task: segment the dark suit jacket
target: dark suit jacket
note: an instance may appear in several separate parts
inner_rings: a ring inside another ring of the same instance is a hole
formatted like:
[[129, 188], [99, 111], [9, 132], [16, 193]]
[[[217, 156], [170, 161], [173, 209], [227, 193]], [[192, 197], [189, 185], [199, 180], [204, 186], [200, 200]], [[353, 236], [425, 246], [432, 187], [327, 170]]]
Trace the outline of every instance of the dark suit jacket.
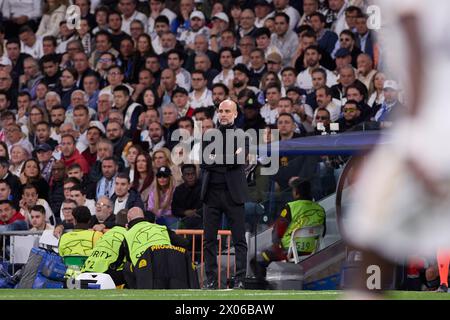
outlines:
[[[206, 195], [208, 190], [211, 171], [217, 170], [218, 167], [225, 168], [226, 172], [225, 177], [227, 188], [230, 193], [232, 200], [237, 204], [242, 204], [246, 202], [248, 198], [247, 183], [244, 168], [245, 170], [245, 165], [241, 164], [205, 164], [205, 163], [201, 165], [202, 173], [202, 180], [200, 197], [203, 202], [206, 200]], [[248, 153], [248, 141], [246, 141], [245, 146], [245, 150], [241, 151]], [[238, 146], [235, 142], [234, 150], [235, 154]], [[210, 143], [203, 141], [203, 147]]]

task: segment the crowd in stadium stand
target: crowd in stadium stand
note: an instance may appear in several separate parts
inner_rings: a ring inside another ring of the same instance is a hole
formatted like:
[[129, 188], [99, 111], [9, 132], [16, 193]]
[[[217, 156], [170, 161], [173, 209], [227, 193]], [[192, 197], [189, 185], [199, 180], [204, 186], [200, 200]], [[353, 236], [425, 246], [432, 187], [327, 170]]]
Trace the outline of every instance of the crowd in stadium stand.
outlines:
[[[193, 129], [200, 128], [204, 132], [216, 126], [218, 105], [228, 97], [239, 103], [239, 115], [235, 122], [238, 128], [267, 131], [263, 143], [270, 143], [272, 129], [279, 129], [281, 140], [331, 133], [331, 123], [339, 123], [338, 132], [357, 130], [377, 130], [391, 126], [395, 114], [402, 111], [401, 87], [395, 79], [383, 70], [384, 49], [377, 39], [377, 32], [368, 28], [367, 1], [361, 0], [223, 0], [76, 0], [72, 2], [64, 0], [23, 1], [1, 0], [0, 47], [0, 230], [42, 230], [55, 227], [61, 229], [73, 227], [72, 209], [85, 205], [91, 212], [90, 226], [99, 231], [115, 226], [111, 214], [134, 207], [141, 207], [147, 216], [171, 228], [202, 229], [198, 158], [188, 154], [191, 164], [173, 159], [178, 144], [170, 138], [176, 129], [185, 129], [189, 136], [181, 142], [194, 150], [200, 146]], [[259, 165], [248, 165], [246, 172], [252, 198], [245, 210], [255, 211], [255, 203], [263, 202], [271, 191], [286, 190], [294, 178], [310, 178], [320, 162], [334, 170], [342, 159], [324, 158], [315, 161], [282, 157], [279, 172], [274, 176], [261, 176]], [[79, 7], [81, 16], [66, 15], [67, 8], [73, 4]], [[314, 198], [329, 192], [320, 190]], [[332, 191], [333, 183], [326, 185]]]
[[[382, 73], [383, 51], [375, 32], [368, 28], [365, 1], [319, 0], [290, 1], [286, 0], [207, 1], [187, 0], [172, 1], [154, 0], [149, 1], [123, 0], [116, 1], [62, 0], [30, 1], [30, 5], [9, 0], [2, 2], [2, 22], [0, 28], [0, 187], [0, 200], [9, 199], [22, 215], [2, 219], [1, 224], [14, 230], [15, 221], [23, 219], [32, 227], [32, 213], [42, 206], [48, 223], [70, 222], [70, 209], [72, 204], [87, 206], [100, 229], [112, 226], [96, 217], [107, 206], [115, 212], [137, 205], [156, 218], [157, 222], [175, 228], [202, 228], [198, 161], [189, 155], [191, 166], [172, 159], [177, 141], [172, 141], [172, 133], [178, 128], [187, 130], [189, 137], [182, 142], [194, 149], [199, 147], [193, 130], [200, 127], [203, 133], [217, 124], [217, 106], [227, 97], [237, 101], [239, 106], [236, 126], [243, 129], [267, 130], [265, 144], [271, 141], [270, 130], [279, 129], [280, 140], [330, 133], [330, 123], [339, 123], [339, 131], [378, 129], [392, 125], [392, 116], [403, 108], [399, 100], [399, 84]], [[262, 202], [270, 190], [286, 190], [293, 177], [308, 177], [315, 167], [302, 164], [302, 168], [290, 169], [268, 178], [260, 175], [258, 166], [248, 166], [247, 174], [253, 203]], [[79, 7], [81, 16], [76, 20], [65, 12], [72, 3]], [[292, 167], [291, 158], [281, 158], [281, 168]], [[41, 223], [39, 228], [47, 228], [48, 224]]]

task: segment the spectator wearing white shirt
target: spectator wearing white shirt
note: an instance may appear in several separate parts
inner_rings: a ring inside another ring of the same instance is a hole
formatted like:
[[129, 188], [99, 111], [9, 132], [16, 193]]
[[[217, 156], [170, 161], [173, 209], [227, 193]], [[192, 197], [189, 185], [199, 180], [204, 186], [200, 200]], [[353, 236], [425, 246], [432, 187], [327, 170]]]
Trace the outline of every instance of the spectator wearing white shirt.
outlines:
[[147, 30], [147, 22], [148, 18], [142, 13], [136, 10], [136, 0], [120, 0], [118, 6], [119, 9], [122, 14], [122, 28], [121, 26], [122, 31], [130, 35], [131, 35], [130, 25], [133, 20], [138, 20], [142, 22], [144, 26], [144, 30]]
[[76, 202], [78, 207], [79, 206], [84, 206], [88, 208], [92, 216], [94, 216], [96, 212], [95, 207], [95, 201], [91, 199], [87, 199], [86, 195], [86, 191], [84, 189], [81, 185], [74, 185], [70, 190], [70, 199]]
[[150, 36], [151, 34], [152, 40], [152, 46], [156, 54], [162, 54], [164, 51], [161, 40], [163, 35], [167, 33], [170, 33], [170, 27], [168, 18], [165, 16], [161, 15], [156, 18], [155, 21], [154, 31], [150, 33], [149, 31]]
[[95, 9], [95, 20], [97, 25], [92, 31], [92, 35], [95, 36], [97, 32], [101, 31], [102, 30], [107, 31], [109, 27], [108, 24], [108, 18], [109, 8], [105, 6], [100, 6]]
[[38, 31], [35, 35], [44, 37], [45, 36], [57, 36], [59, 32], [59, 23], [64, 19], [66, 12], [67, 7], [64, 4], [65, 0], [58, 0], [54, 1], [45, 1], [44, 6], [43, 12], [44, 14], [39, 25]]
[[148, 33], [151, 34], [154, 32], [156, 20], [159, 16], [163, 16], [167, 17], [169, 24], [170, 25], [176, 18], [176, 14], [172, 11], [169, 9], [165, 7], [165, 0], [151, 0], [149, 1], [150, 11], [150, 16], [148, 19], [147, 23], [148, 29]]
[[203, 35], [207, 38], [209, 38], [209, 29], [205, 25], [205, 17], [202, 11], [195, 11], [191, 12], [190, 19], [190, 30], [183, 30], [178, 40], [183, 44], [186, 49], [194, 50], [194, 40], [197, 35]]
[[42, 12], [42, 1], [30, 0], [3, 0], [1, 4], [1, 11], [4, 19], [5, 27], [11, 37], [17, 37], [19, 29], [23, 26], [28, 25], [36, 30], [38, 25], [37, 20], [41, 18]]
[[[297, 27], [299, 27], [308, 23], [309, 23], [310, 15], [311, 15], [317, 11], [319, 11], [319, 1], [317, 0], [303, 0], [303, 14], [300, 19], [298, 23]], [[324, 14], [324, 11], [320, 13]]]
[[345, 12], [348, 6], [348, 3], [344, 0], [329, 0], [329, 5], [330, 11], [334, 14], [336, 18], [333, 23], [331, 27], [331, 31], [332, 31], [339, 35], [342, 31], [349, 28], [347, 24], [346, 19]]
[[277, 13], [281, 12], [287, 14], [289, 17], [289, 30], [294, 30], [298, 23], [300, 19], [300, 15], [298, 11], [296, 9], [289, 5], [289, 0], [273, 0], [273, 4], [275, 8], [275, 12]]
[[190, 102], [190, 106], [194, 109], [201, 107], [207, 107], [213, 105], [212, 97], [212, 93], [207, 87], [207, 80], [204, 72], [199, 70], [192, 71], [192, 85], [193, 91], [189, 94]]
[[222, 33], [223, 32], [229, 29], [230, 23], [229, 18], [227, 14], [223, 12], [218, 12], [211, 17], [212, 26], [210, 34], [210, 49], [216, 52], [218, 52], [219, 49], [222, 41], [221, 37]]
[[257, 0], [254, 2], [255, 14], [256, 17], [255, 22], [255, 27], [260, 28], [264, 27], [264, 24], [267, 19], [272, 15], [270, 14], [273, 9], [273, 5], [266, 0]]
[[332, 123], [338, 120], [340, 116], [341, 112], [341, 106], [335, 102], [332, 96], [330, 88], [326, 86], [325, 86], [318, 88], [316, 91], [316, 100], [318, 107], [315, 111], [314, 118], [314, 120], [317, 113], [317, 110], [321, 108], [325, 108], [329, 111], [330, 115], [330, 119]]
[[271, 33], [269, 29], [265, 27], [260, 28], [255, 31], [256, 47], [257, 48], [264, 50], [265, 56], [266, 60], [270, 54], [275, 53], [279, 55], [283, 58], [281, 51], [275, 46], [271, 43]]
[[289, 16], [282, 12], [275, 14], [275, 33], [273, 33], [271, 37], [271, 41], [272, 45], [276, 47], [281, 51], [283, 58], [283, 66], [289, 66], [291, 58], [293, 57], [297, 49], [299, 42], [297, 34], [291, 30], [289, 30]]
[[135, 19], [130, 24], [130, 34], [135, 44], [136, 44], [135, 47], [137, 47], [138, 38], [143, 34], [146, 34], [146, 29], [142, 21]]
[[184, 62], [183, 54], [174, 49], [169, 51], [167, 55], [168, 57], [168, 67], [175, 72], [176, 76], [176, 81], [177, 85], [182, 87], [189, 92], [191, 88], [191, 74], [186, 70], [182, 66]]
[[307, 91], [312, 89], [312, 71], [315, 69], [320, 67], [324, 69], [327, 74], [327, 86], [331, 87], [337, 83], [335, 74], [325, 68], [321, 67], [319, 62], [321, 58], [318, 47], [314, 45], [309, 47], [305, 51], [305, 63], [307, 67], [305, 70], [298, 74], [297, 79], [297, 86]]
[[[51, 222], [55, 223], [55, 219], [54, 214], [50, 207], [48, 203], [45, 199], [39, 198], [38, 191], [36, 186], [32, 184], [26, 184], [23, 188], [22, 198], [19, 203], [20, 208], [20, 212], [25, 218], [30, 225], [31, 221], [31, 210], [34, 206], [39, 205], [43, 207], [45, 212], [45, 220], [47, 223]], [[53, 220], [52, 222], [51, 217]]]
[[234, 78], [234, 74], [233, 70], [234, 62], [233, 52], [232, 49], [228, 48], [224, 48], [220, 50], [219, 55], [219, 60], [222, 67], [222, 71], [214, 78], [213, 83], [214, 84], [218, 83], [222, 83], [229, 88], [232, 84]]
[[297, 79], [297, 73], [294, 67], [286, 67], [281, 70], [281, 81], [282, 85], [281, 90], [282, 96], [285, 96], [288, 88], [297, 86], [296, 85]]
[[19, 37], [21, 41], [21, 52], [31, 55], [34, 59], [40, 59], [43, 55], [43, 49], [42, 38], [37, 36], [29, 26], [23, 26], [19, 31]]
[[254, 24], [255, 22], [255, 14], [252, 9], [248, 8], [243, 10], [240, 16], [239, 26], [237, 34], [238, 38], [243, 38], [241, 37], [248, 36], [253, 37], [256, 30], [256, 28]]
[[268, 84], [266, 91], [266, 97], [267, 103], [260, 109], [260, 113], [263, 118], [267, 124], [271, 125], [275, 124], [278, 117], [278, 104], [281, 98], [281, 90], [279, 86], [275, 84]]
[[[62, 20], [59, 25], [59, 32], [57, 40], [58, 44], [56, 49], [56, 53], [64, 55], [67, 53], [69, 54], [68, 60], [67, 58], [65, 62], [63, 58], [61, 64], [68, 64], [65, 66], [72, 66], [73, 60], [72, 56], [76, 50], [82, 51], [84, 50], [82, 43], [78, 40], [78, 36], [75, 34], [74, 29], [68, 28], [66, 20]], [[73, 46], [78, 47], [78, 49], [73, 49], [69, 47], [69, 42], [76, 42], [77, 44]]]

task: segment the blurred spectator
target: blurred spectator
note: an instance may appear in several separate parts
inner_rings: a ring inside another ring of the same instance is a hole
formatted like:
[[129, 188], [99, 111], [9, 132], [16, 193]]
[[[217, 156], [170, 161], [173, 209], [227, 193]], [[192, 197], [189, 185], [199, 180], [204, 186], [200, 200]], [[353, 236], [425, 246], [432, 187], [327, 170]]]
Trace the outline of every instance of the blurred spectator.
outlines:
[[199, 107], [205, 107], [213, 105], [212, 97], [212, 93], [207, 87], [207, 79], [206, 74], [202, 71], [196, 70], [192, 72], [192, 85], [193, 91], [189, 95], [190, 101], [190, 105], [193, 109], [197, 109]]
[[384, 94], [383, 90], [385, 79], [386, 81], [386, 77], [382, 72], [378, 72], [373, 76], [371, 85], [373, 88], [373, 92], [370, 96], [367, 103], [374, 110], [378, 110], [378, 108], [384, 101]]
[[161, 167], [168, 167], [175, 182], [175, 187], [183, 182], [181, 175], [181, 172], [179, 167], [177, 166], [172, 162], [171, 155], [170, 151], [166, 148], [161, 148], [153, 153], [152, 157], [153, 161], [153, 169], [155, 173], [156, 174]]
[[8, 200], [0, 200], [0, 232], [10, 231], [23, 230], [28, 230], [28, 225], [26, 221], [24, 216], [19, 212], [14, 209], [12, 203]]
[[44, 207], [40, 205], [35, 205], [35, 206], [31, 208], [30, 217], [31, 217], [30, 226], [31, 226], [30, 231], [35, 231], [52, 230], [55, 228], [54, 227], [46, 222], [45, 219], [45, 215], [46, 213]]
[[337, 83], [337, 80], [334, 74], [329, 70], [320, 65], [320, 61], [321, 57], [319, 50], [317, 46], [311, 46], [305, 49], [305, 63], [306, 69], [298, 74], [297, 79], [297, 86], [307, 91], [312, 89], [312, 82], [311, 71], [320, 67], [320, 68], [324, 69], [327, 74], [326, 82], [327, 80], [327, 86], [331, 87]]
[[254, 2], [255, 14], [256, 17], [255, 22], [255, 27], [260, 28], [264, 27], [264, 23], [270, 16], [270, 14], [272, 10], [272, 4], [270, 3], [266, 0], [258, 0]]
[[39, 163], [36, 159], [32, 158], [25, 161], [22, 167], [20, 176], [20, 180], [23, 186], [29, 184], [34, 185], [38, 191], [39, 198], [47, 200], [49, 199], [49, 187], [48, 183], [41, 175]]
[[121, 30], [130, 35], [131, 35], [131, 31], [130, 27], [133, 20], [138, 20], [144, 24], [144, 29], [147, 30], [147, 17], [142, 13], [136, 10], [136, 6], [137, 2], [136, 0], [119, 0], [118, 8], [122, 14], [122, 23]]
[[49, 183], [50, 188], [49, 189], [49, 204], [57, 220], [61, 220], [60, 212], [62, 203], [64, 200], [64, 186], [65, 168], [64, 164], [60, 161], [56, 161], [52, 167], [51, 175]]
[[57, 36], [59, 32], [59, 24], [65, 17], [67, 6], [67, 0], [55, 0], [57, 1], [45, 0], [43, 6], [43, 15], [39, 25], [39, 27], [36, 33], [37, 36], [42, 36], [42, 37], [50, 35], [53, 36]]
[[335, 48], [336, 43], [338, 40], [337, 34], [331, 31], [326, 29], [326, 17], [322, 13], [318, 12], [314, 12], [309, 16], [310, 18], [311, 25], [315, 33], [316, 33], [318, 45], [329, 54], [331, 55]]
[[331, 17], [331, 30], [337, 34], [340, 34], [343, 30], [348, 28], [349, 27], [346, 22], [346, 16], [348, 5], [347, 1], [343, 0], [332, 0], [330, 1], [329, 2], [329, 9], [330, 7], [329, 17]]
[[4, 157], [0, 157], [0, 179], [6, 181], [11, 191], [12, 199], [14, 205], [17, 205], [14, 207], [18, 208], [19, 201], [22, 193], [22, 186], [18, 177], [10, 172], [9, 169], [9, 163], [8, 159]]
[[331, 94], [331, 90], [328, 86], [323, 86], [316, 90], [316, 100], [318, 107], [315, 111], [315, 115], [317, 115], [317, 110], [319, 110], [319, 108], [324, 108], [327, 109], [330, 114], [330, 118], [331, 122], [335, 122], [340, 117], [341, 111], [341, 106], [334, 101], [333, 102], [333, 98]]
[[[193, 116], [194, 109], [190, 106], [190, 101], [188, 92], [183, 88], [181, 87], [177, 87], [179, 88], [174, 89], [172, 93], [172, 101], [175, 106], [176, 106], [177, 110], [178, 117], [182, 117], [186, 116], [191, 117]], [[170, 141], [170, 139], [167, 140]]]
[[150, 193], [150, 187], [154, 179], [154, 175], [152, 165], [152, 159], [148, 153], [142, 152], [136, 156], [135, 166], [135, 170], [134, 179], [132, 184], [132, 188], [138, 192], [144, 204], [144, 208], [147, 209], [149, 193]]
[[111, 198], [111, 202], [113, 203], [113, 213], [116, 215], [120, 210], [125, 209], [129, 210], [133, 207], [138, 207], [144, 210], [144, 204], [139, 194], [136, 190], [131, 188], [130, 177], [125, 173], [119, 173], [115, 179], [115, 190], [114, 194]]
[[156, 217], [156, 224], [166, 225], [168, 228], [177, 229], [178, 225], [178, 218], [173, 215], [171, 205], [172, 207], [172, 200], [175, 184], [170, 168], [162, 165], [156, 172], [156, 177], [151, 187], [149, 197], [148, 206], [148, 210], [152, 212]]
[[30, 224], [31, 218], [30, 214], [32, 208], [36, 205], [42, 205], [45, 209], [46, 215], [46, 219], [45, 217], [46, 222], [50, 222], [54, 225], [56, 221], [54, 221], [54, 216], [52, 211], [48, 203], [45, 199], [39, 198], [38, 194], [38, 190], [36, 186], [32, 184], [28, 184], [23, 187], [23, 191], [22, 198], [19, 203], [20, 208], [20, 212], [25, 218], [28, 224]]
[[20, 177], [21, 171], [24, 164], [27, 159], [29, 158], [30, 154], [27, 149], [24, 148], [20, 145], [14, 145], [10, 150], [11, 157], [10, 164], [10, 169], [11, 173], [18, 177]]
[[222, 48], [219, 52], [219, 59], [222, 71], [214, 78], [213, 83], [213, 84], [220, 83], [224, 84], [225, 86], [230, 87], [234, 78], [234, 74], [233, 70], [234, 62], [233, 52], [232, 49], [228, 48], [224, 47], [226, 48]]
[[[69, 199], [65, 199], [62, 204], [62, 206], [61, 210], [63, 214], [62, 216], [63, 218], [61, 223], [63, 227], [62, 231], [63, 230], [68, 229], [73, 229], [74, 227], [74, 222], [73, 211], [77, 206], [76, 202], [73, 200]], [[58, 225], [56, 228], [55, 226], [55, 231], [61, 230]]]
[[[327, 108], [322, 107], [318, 107], [315, 111], [314, 119], [313, 121], [314, 131], [313, 135], [320, 135], [325, 132], [325, 133], [329, 133], [330, 131], [330, 124], [331, 122], [330, 113]], [[320, 129], [321, 126], [323, 130]]]
[[339, 35], [339, 42], [336, 46], [335, 50], [332, 55], [336, 56], [338, 50], [343, 48], [349, 50], [352, 57], [352, 66], [356, 68], [357, 66], [357, 57], [363, 52], [357, 47], [356, 43], [356, 39], [355, 35], [352, 31], [348, 30], [343, 30]]
[[[91, 66], [96, 66], [99, 59], [106, 53], [110, 53], [115, 58], [119, 55], [118, 50], [112, 47], [112, 38], [110, 33], [106, 31], [101, 30], [95, 34], [95, 50], [91, 54], [89, 61]], [[101, 74], [103, 73], [97, 69]], [[103, 62], [105, 61], [100, 61]]]
[[374, 75], [378, 72], [373, 68], [373, 63], [369, 55], [367, 54], [360, 54], [357, 59], [358, 80], [360, 80], [366, 87], [369, 93], [370, 96], [374, 90], [373, 85], [373, 79]]
[[182, 176], [184, 183], [176, 187], [173, 194], [172, 209], [173, 215], [181, 219], [180, 222], [180, 228], [189, 229], [203, 229], [202, 210], [202, 203], [200, 199], [200, 192], [201, 186], [197, 174], [196, 166], [192, 164], [186, 164], [181, 167]]
[[97, 184], [96, 199], [102, 196], [110, 197], [114, 194], [115, 186], [115, 181], [118, 171], [118, 165], [117, 160], [113, 157], [107, 157], [102, 160], [101, 165], [101, 173], [102, 177], [98, 180]]
[[205, 27], [206, 20], [205, 16], [202, 11], [195, 10], [190, 14], [189, 21], [189, 29], [182, 31], [181, 35], [177, 39], [184, 45], [185, 49], [189, 49], [194, 50], [194, 41], [197, 35], [204, 35], [207, 39], [209, 36], [209, 28]]
[[155, 30], [156, 19], [161, 15], [167, 17], [168, 23], [169, 26], [177, 16], [175, 13], [168, 8], [166, 8], [165, 1], [163, 0], [150, 0], [149, 3], [150, 10], [150, 14], [147, 22], [148, 28], [148, 34], [152, 34]]
[[111, 36], [111, 40], [112, 46], [115, 50], [119, 51], [120, 49], [120, 42], [125, 38], [129, 36], [129, 35], [122, 30], [122, 27], [123, 19], [120, 13], [116, 11], [111, 11], [108, 16], [108, 21], [109, 31]]
[[89, 171], [89, 166], [85, 159], [80, 153], [76, 147], [76, 142], [73, 136], [69, 134], [66, 134], [61, 137], [61, 145], [60, 143], [62, 154], [62, 160], [67, 168], [72, 164], [77, 162], [81, 167], [84, 174], [87, 174]]
[[355, 26], [356, 32], [356, 45], [360, 48], [362, 52], [368, 55], [374, 65], [378, 65], [379, 51], [376, 36], [374, 31], [368, 29], [368, 16], [364, 14], [356, 16], [356, 22]]
[[361, 111], [358, 102], [354, 100], [348, 100], [345, 104], [342, 109], [343, 111], [343, 117], [338, 120], [337, 122], [339, 125], [339, 131], [342, 132], [348, 131], [361, 122], [362, 122], [361, 115]]
[[386, 80], [383, 87], [384, 97], [384, 101], [381, 106], [377, 113], [375, 114], [374, 119], [377, 123], [384, 122], [391, 122], [393, 115], [397, 112], [401, 112], [404, 110], [404, 106], [399, 102], [398, 97], [399, 87], [396, 81], [390, 80]]
[[19, 29], [23, 26], [29, 26], [35, 30], [36, 30], [38, 25], [38, 21], [41, 17], [42, 13], [42, 5], [41, 1], [34, 2], [34, 1], [29, 2], [10, 0], [4, 0], [2, 3], [2, 11], [3, 19], [5, 19], [5, 26], [8, 31], [9, 37], [17, 37]]
[[74, 185], [74, 186], [70, 188], [70, 199], [74, 200], [76, 202], [78, 207], [80, 206], [84, 206], [88, 208], [91, 215], [95, 215], [95, 201], [86, 197], [86, 191], [80, 186], [82, 185]]
[[278, 116], [278, 108], [277, 110], [279, 99], [280, 101], [281, 95], [280, 88], [275, 84], [271, 84], [267, 87], [266, 92], [266, 97], [267, 103], [261, 108], [260, 112], [266, 123], [267, 124], [275, 124]]
[[49, 182], [52, 175], [52, 170], [53, 166], [56, 161], [56, 160], [53, 155], [53, 150], [51, 146], [45, 143], [36, 146], [34, 150], [35, 153], [39, 162], [39, 166], [42, 174], [42, 177], [48, 182]]
[[92, 216], [89, 222], [89, 226], [95, 231], [104, 232], [105, 229], [112, 229], [115, 225], [116, 216], [113, 213], [113, 203], [108, 197], [102, 196], [97, 201], [95, 204], [95, 215]]
[[277, 12], [274, 17], [275, 17], [275, 33], [273, 33], [271, 37], [271, 41], [272, 45], [276, 47], [281, 51], [283, 59], [283, 66], [289, 66], [290, 62], [296, 51], [299, 44], [298, 38], [296, 34], [292, 30], [289, 26], [290, 22], [289, 16], [283, 12]]

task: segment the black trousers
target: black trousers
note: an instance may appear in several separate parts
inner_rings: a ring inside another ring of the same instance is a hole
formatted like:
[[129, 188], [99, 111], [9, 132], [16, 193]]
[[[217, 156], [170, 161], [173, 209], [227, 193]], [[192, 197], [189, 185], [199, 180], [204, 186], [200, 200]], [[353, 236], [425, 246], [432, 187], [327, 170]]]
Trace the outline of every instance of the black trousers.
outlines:
[[217, 233], [221, 224], [222, 212], [226, 215], [232, 234], [232, 238], [235, 249], [236, 267], [236, 272], [235, 277], [241, 279], [246, 276], [247, 254], [247, 245], [245, 237], [245, 217], [244, 204], [238, 204], [234, 203], [228, 190], [222, 189], [210, 188], [207, 192], [205, 201], [203, 206], [204, 210], [203, 219], [204, 223], [205, 241], [204, 251], [205, 261], [205, 269], [208, 282], [216, 280], [218, 275], [217, 264]]

